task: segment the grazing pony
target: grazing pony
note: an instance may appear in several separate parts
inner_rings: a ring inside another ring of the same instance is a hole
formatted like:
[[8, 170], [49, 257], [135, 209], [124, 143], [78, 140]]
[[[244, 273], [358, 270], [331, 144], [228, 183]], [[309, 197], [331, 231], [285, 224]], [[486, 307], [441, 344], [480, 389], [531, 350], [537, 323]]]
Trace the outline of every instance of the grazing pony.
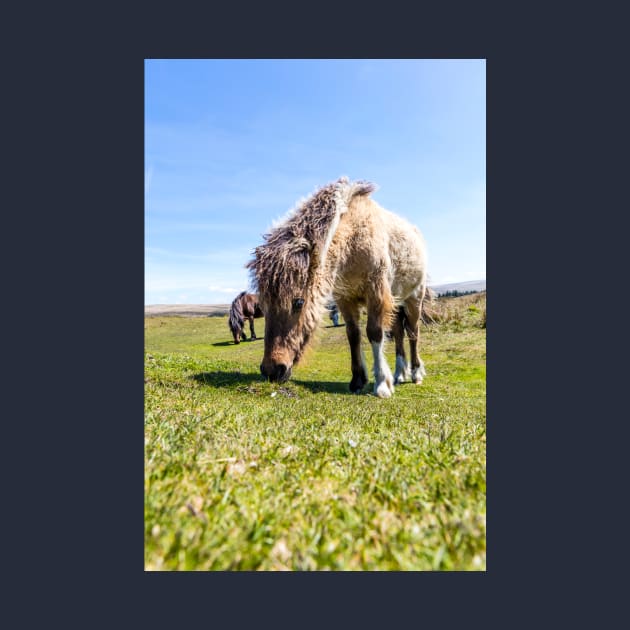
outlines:
[[234, 338], [234, 343], [239, 345], [241, 338], [244, 342], [247, 339], [244, 331], [245, 319], [249, 320], [250, 331], [252, 340], [257, 339], [254, 328], [254, 318], [262, 317], [263, 313], [259, 304], [257, 295], [248, 293], [245, 291], [239, 293], [232, 303], [230, 308], [228, 322], [230, 330]]
[[[401, 383], [409, 378], [415, 383], [420, 384], [426, 371], [417, 351], [419, 324], [427, 281], [425, 244], [421, 233], [407, 221], [384, 209], [368, 196], [376, 187], [367, 181], [352, 182], [343, 177], [320, 189], [300, 204], [287, 219], [264, 236], [265, 243], [255, 249], [254, 258], [247, 263], [266, 317], [263, 361], [260, 366], [261, 373], [271, 381], [284, 382], [290, 377], [293, 365], [298, 363], [313, 332], [320, 321], [328, 298], [331, 293], [346, 323], [346, 331], [351, 353], [352, 378], [348, 388], [354, 393], [360, 393], [368, 382], [365, 360], [361, 347], [359, 323], [360, 308], [367, 309], [367, 333], [374, 359], [374, 394], [387, 399], [394, 393], [394, 383]], [[384, 357], [384, 331], [392, 328], [396, 345], [396, 369], [393, 377]], [[408, 367], [405, 357], [402, 335], [407, 331], [411, 360]]]

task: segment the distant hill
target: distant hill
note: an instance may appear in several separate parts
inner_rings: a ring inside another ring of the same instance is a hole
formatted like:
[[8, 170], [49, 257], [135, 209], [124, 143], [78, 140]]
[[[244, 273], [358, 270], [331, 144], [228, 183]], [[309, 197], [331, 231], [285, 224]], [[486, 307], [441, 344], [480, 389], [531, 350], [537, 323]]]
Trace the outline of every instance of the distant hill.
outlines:
[[448, 291], [486, 291], [486, 279], [480, 280], [460, 282], [437, 285], [430, 285], [430, 288], [438, 294], [444, 293]]
[[160, 304], [156, 305], [145, 305], [145, 316], [158, 316], [173, 315], [190, 317], [219, 316], [228, 315], [231, 304], [216, 304], [212, 305], [194, 304], [184, 304], [173, 305]]

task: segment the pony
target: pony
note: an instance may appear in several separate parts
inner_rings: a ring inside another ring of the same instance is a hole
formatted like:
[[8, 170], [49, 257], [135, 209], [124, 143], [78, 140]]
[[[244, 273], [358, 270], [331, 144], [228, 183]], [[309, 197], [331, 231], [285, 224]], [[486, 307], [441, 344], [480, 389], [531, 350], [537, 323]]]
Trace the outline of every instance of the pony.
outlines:
[[[265, 316], [264, 354], [260, 367], [261, 374], [271, 381], [285, 382], [300, 359], [322, 317], [327, 299], [332, 295], [344, 319], [350, 349], [352, 378], [348, 386], [352, 393], [361, 393], [368, 382], [365, 358], [361, 349], [360, 312], [367, 310], [367, 336], [373, 353], [374, 394], [382, 398], [389, 398], [395, 391], [394, 385], [409, 380], [419, 385], [427, 373], [418, 352], [419, 323], [427, 285], [427, 258], [425, 241], [420, 231], [404, 219], [383, 208], [370, 197], [377, 187], [368, 181], [351, 182], [346, 176], [337, 180], [322, 187], [305, 200], [301, 201], [285, 220], [265, 234], [263, 244], [254, 249], [252, 258], [247, 264]], [[393, 331], [396, 348], [395, 373], [393, 377], [384, 356], [384, 331]], [[405, 331], [409, 340], [410, 364], [406, 361], [403, 341]]]
[[249, 321], [251, 340], [257, 339], [254, 328], [254, 318], [263, 317], [263, 311], [261, 310], [257, 295], [242, 291], [232, 302], [229, 312], [228, 323], [229, 327], [234, 339], [234, 344], [239, 344], [241, 339], [244, 341], [247, 339], [244, 331], [245, 319]]
[[335, 327], [339, 327], [339, 311], [337, 306], [334, 301], [327, 302], [326, 308], [329, 312], [329, 317]]

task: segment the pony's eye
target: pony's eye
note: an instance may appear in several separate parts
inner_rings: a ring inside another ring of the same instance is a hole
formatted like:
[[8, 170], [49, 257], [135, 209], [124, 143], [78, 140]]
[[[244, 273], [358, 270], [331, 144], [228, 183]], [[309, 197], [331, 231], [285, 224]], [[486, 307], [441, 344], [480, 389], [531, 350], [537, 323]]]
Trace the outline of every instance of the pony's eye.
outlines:
[[293, 300], [293, 311], [296, 312], [300, 311], [303, 307], [304, 301], [302, 298], [297, 298]]

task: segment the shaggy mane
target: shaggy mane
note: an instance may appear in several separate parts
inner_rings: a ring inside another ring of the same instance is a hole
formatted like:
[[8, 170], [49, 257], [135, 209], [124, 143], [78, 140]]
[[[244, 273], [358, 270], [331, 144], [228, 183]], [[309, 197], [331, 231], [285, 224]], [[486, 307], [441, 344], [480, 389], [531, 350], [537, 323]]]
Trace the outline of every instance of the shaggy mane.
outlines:
[[253, 285], [259, 294], [261, 301], [265, 302], [272, 298], [285, 305], [290, 304], [293, 298], [312, 288], [318, 270], [324, 262], [328, 248], [342, 214], [346, 212], [351, 199], [356, 195], [368, 195], [377, 188], [374, 184], [364, 181], [350, 182], [345, 176], [322, 187], [299, 205], [287, 219], [263, 236], [265, 243], [254, 250], [254, 258], [245, 266], [250, 270]]

